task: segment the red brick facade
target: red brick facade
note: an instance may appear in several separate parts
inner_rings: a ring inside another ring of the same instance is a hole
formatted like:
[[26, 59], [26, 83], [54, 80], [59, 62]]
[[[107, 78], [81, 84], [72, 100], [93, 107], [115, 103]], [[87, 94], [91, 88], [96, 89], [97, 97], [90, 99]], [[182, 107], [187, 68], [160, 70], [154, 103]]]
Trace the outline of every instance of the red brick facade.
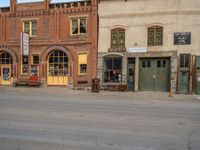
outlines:
[[[96, 75], [97, 43], [97, 4], [96, 0], [69, 3], [53, 4], [50, 3], [49, 0], [44, 0], [43, 2], [23, 3], [18, 3], [14, 0], [10, 0], [10, 8], [1, 8], [0, 17], [0, 53], [7, 52], [12, 56], [12, 83], [16, 83], [22, 75], [22, 56], [20, 50], [20, 34], [23, 30], [23, 20], [37, 20], [37, 37], [29, 37], [29, 48], [30, 50], [28, 60], [29, 58], [29, 66], [31, 61], [31, 56], [35, 54], [39, 55], [39, 79], [42, 84], [47, 84], [48, 57], [51, 52], [55, 50], [59, 50], [64, 52], [68, 58], [68, 85], [79, 86], [89, 86], [91, 83], [91, 79]], [[87, 31], [86, 34], [70, 35], [70, 29], [72, 28], [70, 22], [70, 18], [82, 17], [80, 16], [86, 16], [86, 27]], [[78, 72], [78, 59], [79, 54], [83, 54], [87, 54], [87, 70], [85, 74], [80, 75]], [[1, 73], [0, 75], [2, 76], [2, 69], [0, 69]], [[29, 72], [26, 76], [30, 76]]]

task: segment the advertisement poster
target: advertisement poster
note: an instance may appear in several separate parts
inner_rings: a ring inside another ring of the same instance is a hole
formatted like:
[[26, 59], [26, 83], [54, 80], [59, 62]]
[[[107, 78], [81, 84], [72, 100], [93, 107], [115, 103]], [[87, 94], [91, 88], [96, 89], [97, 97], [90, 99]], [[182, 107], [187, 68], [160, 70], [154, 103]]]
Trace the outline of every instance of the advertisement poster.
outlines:
[[9, 81], [9, 80], [10, 74], [9, 76], [10, 72], [9, 68], [3, 68], [3, 80], [5, 81]]

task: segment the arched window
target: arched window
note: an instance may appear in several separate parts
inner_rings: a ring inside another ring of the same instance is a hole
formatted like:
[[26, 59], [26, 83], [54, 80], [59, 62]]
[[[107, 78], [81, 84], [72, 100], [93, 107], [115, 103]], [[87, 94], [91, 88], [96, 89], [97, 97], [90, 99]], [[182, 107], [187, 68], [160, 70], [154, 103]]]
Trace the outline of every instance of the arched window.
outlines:
[[163, 27], [161, 26], [151, 26], [153, 27], [149, 27], [148, 30], [148, 46], [162, 46], [163, 44]]
[[9, 53], [5, 52], [2, 52], [4, 53], [0, 53], [0, 64], [12, 64], [13, 60], [12, 61], [12, 57]]
[[[12, 57], [9, 53], [5, 52], [0, 52], [0, 76], [5, 74], [6, 76], [6, 77], [10, 77], [8, 76], [7, 76], [9, 73], [12, 77], [12, 71], [14, 71], [10, 68], [6, 67], [2, 69], [3, 64], [4, 65], [8, 66], [12, 66], [13, 61], [12, 58]], [[8, 79], [8, 78], [5, 80], [7, 81]], [[11, 75], [10, 73], [11, 71]]]
[[125, 29], [120, 28], [116, 28], [116, 29], [111, 30], [111, 48], [125, 48]]
[[53, 51], [50, 55], [49, 58], [48, 62], [49, 60], [49, 76], [66, 76], [68, 73], [68, 58], [66, 54], [62, 51], [58, 50]]

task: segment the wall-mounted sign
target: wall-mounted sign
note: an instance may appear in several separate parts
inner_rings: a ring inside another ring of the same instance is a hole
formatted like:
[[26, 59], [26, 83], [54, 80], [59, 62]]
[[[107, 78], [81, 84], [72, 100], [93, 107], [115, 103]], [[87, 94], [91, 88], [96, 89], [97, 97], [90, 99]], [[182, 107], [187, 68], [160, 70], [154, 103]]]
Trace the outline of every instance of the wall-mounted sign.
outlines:
[[197, 79], [197, 81], [200, 81], [200, 75]]
[[191, 44], [191, 32], [178, 32], [174, 33], [174, 45], [186, 45]]
[[29, 35], [26, 33], [21, 32], [20, 36], [21, 42], [21, 55], [28, 56], [29, 54]]
[[134, 48], [128, 48], [128, 50], [130, 53], [141, 52], [147, 52], [147, 48], [145, 47], [138, 47]]

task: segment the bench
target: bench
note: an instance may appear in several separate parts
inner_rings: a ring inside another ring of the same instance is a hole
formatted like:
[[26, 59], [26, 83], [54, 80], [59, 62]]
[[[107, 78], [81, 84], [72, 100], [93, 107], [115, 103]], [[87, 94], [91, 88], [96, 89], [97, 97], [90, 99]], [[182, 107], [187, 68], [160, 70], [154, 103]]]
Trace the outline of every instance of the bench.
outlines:
[[127, 91], [127, 84], [119, 84], [118, 87], [118, 91], [122, 91], [121, 92]]
[[40, 84], [38, 76], [30, 76], [28, 82], [28, 86], [40, 86]]
[[127, 91], [127, 84], [109, 84], [105, 85], [105, 86], [108, 91], [121, 91], [122, 92]]
[[19, 75], [17, 82], [16, 81], [16, 86], [27, 86], [28, 84], [28, 76], [26, 75], [21, 75], [20, 77]]

